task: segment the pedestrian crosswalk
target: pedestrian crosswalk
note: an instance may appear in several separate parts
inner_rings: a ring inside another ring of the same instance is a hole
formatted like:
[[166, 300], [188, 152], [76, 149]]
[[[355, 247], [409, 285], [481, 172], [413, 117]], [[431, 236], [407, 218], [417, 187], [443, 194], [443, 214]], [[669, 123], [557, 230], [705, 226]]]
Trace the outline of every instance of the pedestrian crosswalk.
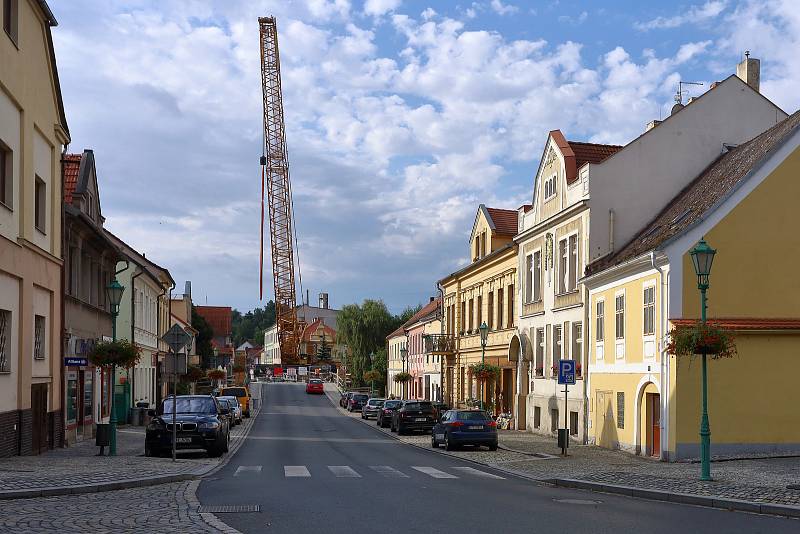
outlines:
[[[431, 466], [408, 466], [404, 468], [385, 465], [367, 466], [332, 465], [324, 466], [287, 465], [283, 465], [283, 473], [285, 478], [311, 478], [315, 476], [332, 476], [336, 478], [348, 478], [359, 479], [365, 476], [376, 475], [390, 479], [405, 479], [422, 476], [443, 480], [465, 478], [477, 478], [503, 480], [503, 476], [471, 467], [465, 466], [457, 466], [436, 468]], [[236, 467], [234, 477], [255, 476], [273, 472], [268, 466], [243, 466]]]

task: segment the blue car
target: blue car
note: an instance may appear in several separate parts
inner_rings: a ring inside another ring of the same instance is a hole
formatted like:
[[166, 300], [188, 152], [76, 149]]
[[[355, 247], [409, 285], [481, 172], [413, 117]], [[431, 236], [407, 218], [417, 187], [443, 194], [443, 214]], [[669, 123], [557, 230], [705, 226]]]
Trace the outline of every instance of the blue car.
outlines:
[[497, 424], [486, 411], [471, 409], [469, 410], [450, 410], [444, 413], [437, 424], [433, 428], [431, 436], [431, 444], [433, 448], [437, 448], [443, 443], [446, 450], [450, 451], [462, 445], [486, 446], [492, 451], [497, 450], [498, 445]]

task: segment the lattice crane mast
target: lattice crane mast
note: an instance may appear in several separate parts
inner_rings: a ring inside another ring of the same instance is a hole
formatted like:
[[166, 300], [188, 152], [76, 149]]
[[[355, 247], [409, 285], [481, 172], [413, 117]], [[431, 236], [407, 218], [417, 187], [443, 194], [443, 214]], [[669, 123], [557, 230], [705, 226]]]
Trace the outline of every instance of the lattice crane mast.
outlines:
[[297, 316], [293, 238], [294, 220], [282, 98], [278, 42], [276, 21], [274, 17], [259, 17], [262, 89], [263, 93], [264, 139], [260, 163], [262, 172], [261, 219], [260, 286], [260, 298], [263, 298], [264, 230], [265, 215], [264, 200], [266, 196], [268, 210], [278, 339], [283, 363], [299, 363], [299, 345], [302, 328]]

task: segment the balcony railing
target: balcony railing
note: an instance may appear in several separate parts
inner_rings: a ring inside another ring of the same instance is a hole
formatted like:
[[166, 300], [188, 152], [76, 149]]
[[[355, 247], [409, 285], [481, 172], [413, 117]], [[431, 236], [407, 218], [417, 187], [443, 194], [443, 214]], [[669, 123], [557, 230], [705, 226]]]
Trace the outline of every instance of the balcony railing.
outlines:
[[455, 340], [454, 336], [443, 334], [431, 334], [424, 337], [425, 348], [425, 352], [429, 354], [453, 354], [455, 351]]

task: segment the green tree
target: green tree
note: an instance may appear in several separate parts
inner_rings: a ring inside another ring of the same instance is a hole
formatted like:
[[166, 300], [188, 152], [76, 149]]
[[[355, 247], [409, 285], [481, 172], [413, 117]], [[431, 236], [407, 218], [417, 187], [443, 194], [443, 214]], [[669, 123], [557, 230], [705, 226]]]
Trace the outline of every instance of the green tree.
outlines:
[[243, 314], [235, 308], [232, 313], [232, 337], [234, 345], [238, 346], [247, 341], [251, 342], [253, 345], [258, 346], [263, 344], [265, 330], [274, 325], [276, 320], [275, 302], [270, 300], [263, 308], [256, 308]]
[[327, 361], [331, 359], [331, 349], [330, 345], [327, 341], [326, 336], [323, 335], [320, 342], [317, 346], [316, 358], [321, 361]]
[[213, 352], [211, 342], [213, 335], [213, 330], [205, 319], [197, 312], [195, 307], [192, 305], [191, 320], [192, 327], [198, 331], [196, 342], [196, 349], [197, 353], [200, 357], [201, 364], [203, 368], [208, 368], [213, 357]]

